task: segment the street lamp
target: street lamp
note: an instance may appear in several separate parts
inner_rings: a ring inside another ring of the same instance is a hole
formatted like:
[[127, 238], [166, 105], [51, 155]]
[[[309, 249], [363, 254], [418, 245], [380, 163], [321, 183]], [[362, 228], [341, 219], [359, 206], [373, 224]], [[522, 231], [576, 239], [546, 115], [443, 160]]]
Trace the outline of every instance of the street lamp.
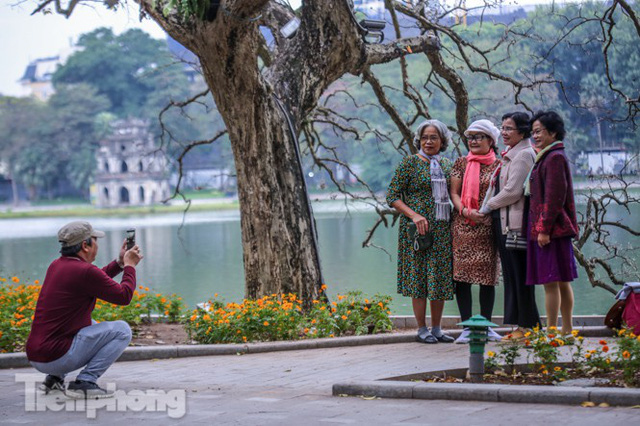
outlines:
[[488, 327], [497, 327], [497, 325], [489, 321], [481, 315], [476, 315], [457, 325], [471, 329], [469, 337], [470, 341], [469, 345], [470, 349], [469, 366], [469, 371], [471, 382], [476, 383], [482, 382], [484, 373], [484, 347], [487, 341]]

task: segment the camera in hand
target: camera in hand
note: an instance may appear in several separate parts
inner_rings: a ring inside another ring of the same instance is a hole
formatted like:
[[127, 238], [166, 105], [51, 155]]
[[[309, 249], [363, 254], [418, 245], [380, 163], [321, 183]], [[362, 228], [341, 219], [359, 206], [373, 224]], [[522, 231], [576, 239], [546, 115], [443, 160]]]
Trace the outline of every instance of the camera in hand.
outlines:
[[136, 229], [132, 228], [126, 231], [126, 246], [127, 250], [131, 249], [135, 244], [135, 230]]

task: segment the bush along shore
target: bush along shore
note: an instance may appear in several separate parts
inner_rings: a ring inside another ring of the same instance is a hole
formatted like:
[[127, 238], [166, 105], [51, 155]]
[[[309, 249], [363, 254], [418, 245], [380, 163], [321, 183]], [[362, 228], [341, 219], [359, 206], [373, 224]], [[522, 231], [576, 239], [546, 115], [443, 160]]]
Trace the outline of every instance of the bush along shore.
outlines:
[[[335, 300], [313, 301], [311, 309], [304, 311], [300, 300], [293, 294], [275, 294], [256, 300], [245, 299], [240, 303], [226, 303], [215, 295], [201, 308], [189, 311], [181, 297], [175, 294], [166, 295], [151, 291], [148, 287], [141, 285], [136, 290], [130, 305], [120, 306], [97, 300], [92, 319], [99, 321], [123, 320], [130, 324], [135, 334], [141, 323], [153, 320], [171, 323], [182, 323], [191, 341], [202, 344], [289, 340], [389, 332], [393, 326], [389, 310], [390, 296], [376, 295], [369, 299], [360, 292], [352, 292], [345, 295], [337, 295]], [[30, 331], [41, 286], [39, 280], [24, 284], [18, 276], [0, 277], [0, 353], [23, 351]]]

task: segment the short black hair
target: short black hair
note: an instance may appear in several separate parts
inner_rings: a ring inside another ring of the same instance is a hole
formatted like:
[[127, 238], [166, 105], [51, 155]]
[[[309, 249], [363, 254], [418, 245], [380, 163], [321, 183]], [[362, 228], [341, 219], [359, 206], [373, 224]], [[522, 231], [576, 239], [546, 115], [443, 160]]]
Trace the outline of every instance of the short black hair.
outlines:
[[557, 112], [549, 110], [551, 111], [539, 111], [531, 118], [530, 123], [532, 127], [535, 121], [539, 121], [545, 128], [549, 133], [556, 133], [556, 140], [563, 141], [566, 135], [565, 125], [563, 120]]
[[92, 246], [92, 238], [94, 237], [90, 237], [85, 240], [79, 243], [72, 246], [62, 247], [60, 250], [60, 254], [63, 256], [72, 256], [77, 254], [82, 248], [82, 242], [86, 242], [88, 246]]
[[508, 119], [513, 120], [516, 126], [519, 133], [522, 134], [525, 139], [531, 137], [531, 129], [532, 125], [530, 121], [530, 117], [528, 113], [522, 112], [510, 112], [503, 115], [501, 121]]

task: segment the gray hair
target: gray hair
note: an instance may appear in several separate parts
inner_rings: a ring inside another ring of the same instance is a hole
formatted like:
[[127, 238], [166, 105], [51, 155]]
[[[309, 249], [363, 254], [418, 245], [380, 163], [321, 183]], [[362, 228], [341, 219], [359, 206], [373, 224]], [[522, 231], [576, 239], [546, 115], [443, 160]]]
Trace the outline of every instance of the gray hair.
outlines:
[[430, 119], [422, 122], [417, 128], [414, 137], [413, 142], [416, 149], [420, 150], [420, 138], [425, 128], [432, 126], [436, 129], [442, 141], [440, 152], [444, 152], [452, 141], [452, 137], [451, 133], [445, 124], [435, 119]]

